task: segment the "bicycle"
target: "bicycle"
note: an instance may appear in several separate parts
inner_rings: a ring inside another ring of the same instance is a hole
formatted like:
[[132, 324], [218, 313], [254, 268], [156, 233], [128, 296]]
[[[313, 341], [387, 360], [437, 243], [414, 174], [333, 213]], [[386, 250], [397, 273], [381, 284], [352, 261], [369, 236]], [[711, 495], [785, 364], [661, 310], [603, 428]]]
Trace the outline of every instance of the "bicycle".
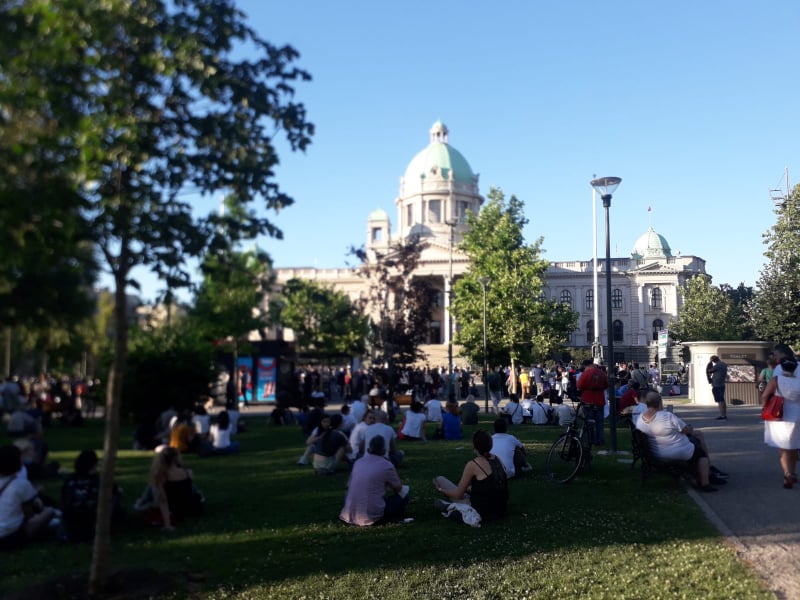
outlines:
[[584, 408], [590, 406], [573, 397], [573, 403], [578, 403], [574, 418], [567, 428], [552, 445], [549, 450], [545, 462], [545, 472], [548, 480], [555, 483], [565, 484], [573, 480], [582, 468], [589, 468], [591, 461], [591, 453], [595, 424], [595, 420], [585, 417]]

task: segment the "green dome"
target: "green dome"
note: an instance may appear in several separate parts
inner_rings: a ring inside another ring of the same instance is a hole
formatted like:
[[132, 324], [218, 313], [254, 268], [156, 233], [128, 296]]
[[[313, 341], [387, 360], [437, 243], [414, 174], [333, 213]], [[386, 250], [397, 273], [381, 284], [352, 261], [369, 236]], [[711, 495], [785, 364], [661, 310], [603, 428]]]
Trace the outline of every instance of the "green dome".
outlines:
[[636, 259], [670, 258], [672, 255], [670, 247], [666, 239], [661, 235], [656, 233], [651, 226], [647, 232], [636, 241], [631, 256]]
[[431, 138], [431, 143], [411, 160], [405, 172], [404, 180], [407, 187], [412, 187], [421, 180], [437, 177], [463, 183], [475, 183], [475, 176], [469, 164], [461, 153], [448, 144], [448, 129], [441, 121], [437, 121], [430, 130]]

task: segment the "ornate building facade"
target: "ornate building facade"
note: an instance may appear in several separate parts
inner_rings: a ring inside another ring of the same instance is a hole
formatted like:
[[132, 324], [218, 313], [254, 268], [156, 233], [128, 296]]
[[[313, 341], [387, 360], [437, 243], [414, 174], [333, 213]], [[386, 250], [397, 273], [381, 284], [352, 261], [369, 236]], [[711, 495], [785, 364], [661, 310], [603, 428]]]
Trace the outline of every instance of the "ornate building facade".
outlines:
[[[391, 219], [384, 210], [378, 209], [368, 216], [365, 247], [368, 255], [412, 234], [421, 236], [427, 243], [415, 275], [426, 279], [437, 292], [425, 350], [431, 365], [446, 364], [447, 349], [458, 325], [449, 318], [449, 302], [452, 283], [468, 269], [468, 258], [456, 249], [464, 232], [467, 211], [479, 212], [484, 200], [479, 189], [479, 178], [462, 154], [449, 144], [449, 130], [438, 120], [430, 130], [429, 144], [413, 157], [400, 181], [399, 194], [395, 201], [397, 229], [393, 231]], [[654, 360], [659, 329], [665, 328], [670, 318], [676, 316], [681, 300], [677, 289], [691, 277], [705, 272], [705, 260], [695, 256], [674, 256], [665, 238], [651, 228], [635, 242], [631, 257], [611, 259], [613, 335], [616, 360]], [[586, 260], [550, 262], [543, 293], [549, 298], [570, 304], [580, 315], [578, 325], [566, 345], [576, 347], [591, 347], [594, 340], [594, 302], [599, 301], [600, 342], [606, 346], [609, 334], [605, 325], [605, 259], [598, 262], [598, 299], [593, 296], [593, 260]], [[330, 284], [354, 299], [363, 294], [365, 282], [351, 269], [276, 268], [278, 286], [295, 277]], [[464, 367], [467, 362], [456, 355], [453, 364]]]

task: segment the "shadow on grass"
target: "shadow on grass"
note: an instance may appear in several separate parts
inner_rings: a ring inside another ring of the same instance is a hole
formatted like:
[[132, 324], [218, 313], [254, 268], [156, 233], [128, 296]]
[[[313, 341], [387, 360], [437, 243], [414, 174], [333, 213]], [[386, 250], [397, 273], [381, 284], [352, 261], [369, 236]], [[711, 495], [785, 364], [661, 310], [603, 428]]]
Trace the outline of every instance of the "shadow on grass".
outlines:
[[[241, 454], [205, 459], [186, 457], [186, 464], [194, 469], [196, 482], [206, 495], [206, 516], [180, 524], [175, 534], [141, 527], [133, 514], [115, 537], [112, 564], [176, 571], [190, 570], [207, 574], [209, 591], [261, 590], [259, 597], [277, 589], [290, 596], [297, 584], [324, 589], [326, 579], [371, 579], [401, 570], [427, 592], [424, 573], [433, 566], [443, 573], [451, 569], [481, 572], [488, 565], [530, 569], [530, 579], [547, 590], [547, 569], [563, 563], [589, 577], [597, 561], [625, 564], [646, 560], [667, 560], [670, 553], [689, 552], [696, 559], [697, 548], [716, 544], [717, 535], [682, 489], [674, 487], [669, 478], [654, 477], [642, 486], [639, 472], [611, 457], [595, 457], [592, 468], [564, 487], [546, 482], [541, 467], [546, 450], [561, 430], [553, 427], [521, 426], [513, 431], [531, 451], [535, 474], [511, 482], [510, 516], [475, 529], [448, 521], [431, 507], [436, 496], [430, 480], [441, 473], [456, 481], [472, 453], [469, 441], [474, 427], [466, 428], [464, 441], [400, 444], [408, 454], [399, 476], [411, 486], [412, 500], [406, 513], [414, 522], [374, 528], [352, 527], [337, 521], [346, 490], [347, 472], [321, 478], [295, 463], [304, 445], [296, 428], [272, 427], [264, 420], [250, 418], [249, 431], [241, 436]], [[7, 558], [1, 590], [17, 589], [45, 576], [89, 569], [90, 547], [65, 546], [49, 541]], [[125, 504], [130, 507], [145, 484], [152, 453], [124, 451], [118, 462], [119, 481], [128, 491]], [[99, 423], [92, 423], [82, 430], [52, 432], [51, 446], [73, 456], [98, 436]], [[467, 593], [448, 576], [439, 576], [436, 585], [441, 598]], [[620, 436], [620, 448], [630, 447], [624, 431]], [[479, 426], [491, 428], [486, 420]]]

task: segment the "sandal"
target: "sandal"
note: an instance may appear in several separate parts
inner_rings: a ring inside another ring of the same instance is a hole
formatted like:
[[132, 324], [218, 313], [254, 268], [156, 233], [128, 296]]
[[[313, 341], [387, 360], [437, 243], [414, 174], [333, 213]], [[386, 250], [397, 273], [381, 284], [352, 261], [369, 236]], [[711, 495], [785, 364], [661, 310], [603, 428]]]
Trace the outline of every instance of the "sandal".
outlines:
[[784, 477], [783, 483], [783, 487], [786, 489], [791, 489], [796, 478], [793, 478], [792, 474], [785, 474]]

